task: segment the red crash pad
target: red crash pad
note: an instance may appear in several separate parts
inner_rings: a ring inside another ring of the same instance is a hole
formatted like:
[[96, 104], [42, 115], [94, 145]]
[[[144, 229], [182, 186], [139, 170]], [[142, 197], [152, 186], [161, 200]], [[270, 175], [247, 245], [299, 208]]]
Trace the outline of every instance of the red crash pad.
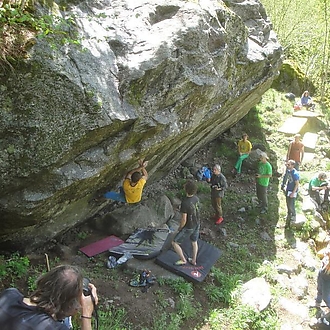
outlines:
[[112, 248], [120, 245], [124, 243], [124, 241], [117, 237], [113, 235], [110, 236], [105, 238], [81, 248], [79, 250], [89, 257], [91, 257], [106, 251]]

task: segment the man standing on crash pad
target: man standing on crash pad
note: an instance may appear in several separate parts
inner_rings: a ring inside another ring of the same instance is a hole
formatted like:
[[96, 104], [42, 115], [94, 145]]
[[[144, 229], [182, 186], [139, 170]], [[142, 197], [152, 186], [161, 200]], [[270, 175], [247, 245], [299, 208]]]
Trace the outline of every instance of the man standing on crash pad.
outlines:
[[[172, 243], [173, 248], [177, 254], [181, 258], [174, 263], [175, 266], [180, 266], [184, 265], [188, 262], [193, 265], [197, 265], [198, 242], [200, 225], [199, 208], [199, 198], [195, 195], [197, 191], [197, 186], [192, 180], [188, 180], [184, 187], [186, 195], [181, 204], [180, 212], [182, 216], [178, 231], [173, 240]], [[191, 257], [186, 258], [180, 244], [189, 237], [192, 245], [192, 253]]]
[[142, 197], [142, 192], [145, 184], [148, 178], [148, 174], [146, 168], [148, 161], [139, 160], [139, 166], [133, 169], [126, 174], [122, 187], [120, 187], [120, 192], [111, 191], [104, 194], [105, 198], [113, 200], [131, 204], [140, 202]]

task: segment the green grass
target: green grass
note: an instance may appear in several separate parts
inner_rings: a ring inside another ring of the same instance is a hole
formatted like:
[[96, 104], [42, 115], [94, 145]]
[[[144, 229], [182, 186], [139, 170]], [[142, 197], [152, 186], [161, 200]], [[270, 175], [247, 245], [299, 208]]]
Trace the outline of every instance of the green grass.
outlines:
[[158, 281], [160, 285], [167, 285], [173, 289], [177, 294], [181, 294], [188, 295], [193, 293], [193, 287], [192, 283], [186, 281], [182, 278], [178, 278], [180, 279], [161, 279]]
[[238, 305], [234, 308], [229, 309], [215, 310], [211, 311], [208, 321], [211, 330], [216, 330], [220, 329], [241, 330], [273, 330], [280, 329], [280, 325], [278, 323], [278, 318], [275, 311], [271, 309], [268, 309], [262, 312], [256, 312], [250, 307], [246, 305]]
[[[120, 308], [108, 307], [101, 306], [101, 309], [100, 307], [98, 312], [99, 322], [99, 330], [128, 330], [132, 329], [133, 330], [134, 328], [131, 324], [127, 322], [127, 312], [124, 308]], [[81, 328], [80, 327], [79, 322], [76, 322], [72, 325], [74, 325], [73, 330], [77, 330]]]
[[13, 283], [27, 274], [30, 264], [29, 260], [26, 256], [22, 256], [21, 257], [19, 253], [15, 253], [11, 255], [11, 257], [6, 260], [3, 256], [1, 256], [0, 261], [0, 280], [3, 281], [9, 278], [11, 281]]
[[231, 275], [223, 273], [220, 269], [213, 267], [212, 270], [212, 274], [215, 280], [212, 284], [205, 285], [204, 289], [209, 299], [214, 302], [218, 301], [226, 304], [230, 305], [233, 299], [233, 293], [241, 284], [241, 276], [237, 274], [231, 274]]

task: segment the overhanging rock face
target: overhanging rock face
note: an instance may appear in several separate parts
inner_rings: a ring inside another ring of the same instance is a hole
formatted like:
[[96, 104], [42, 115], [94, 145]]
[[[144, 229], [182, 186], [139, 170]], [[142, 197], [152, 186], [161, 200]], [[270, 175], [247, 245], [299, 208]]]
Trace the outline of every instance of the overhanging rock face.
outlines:
[[98, 207], [88, 202], [96, 190], [106, 187], [115, 188], [127, 170], [132, 168], [140, 157], [148, 157], [150, 182], [165, 175], [202, 146], [236, 123], [256, 104], [275, 78], [281, 64], [282, 51], [263, 8], [258, 1], [179, 1], [105, 0], [83, 2], [66, 8], [67, 12], [57, 11], [64, 17], [74, 13], [82, 48], [71, 45], [54, 47], [44, 41], [38, 41], [31, 50], [29, 58], [12, 72], [0, 73], [1, 180], [0, 207], [2, 242], [34, 242], [28, 246], [36, 246], [94, 215]]

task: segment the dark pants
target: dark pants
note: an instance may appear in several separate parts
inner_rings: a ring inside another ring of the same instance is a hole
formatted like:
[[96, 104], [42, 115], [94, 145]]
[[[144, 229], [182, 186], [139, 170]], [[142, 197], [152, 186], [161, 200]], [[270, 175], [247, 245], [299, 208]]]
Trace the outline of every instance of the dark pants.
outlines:
[[295, 168], [298, 172], [299, 170], [300, 162], [295, 161], [294, 169]]
[[320, 270], [318, 274], [317, 283], [317, 294], [316, 301], [317, 303], [321, 303], [322, 301], [323, 300], [330, 309], [330, 275], [325, 273], [321, 270]]
[[291, 197], [287, 196], [288, 192], [286, 192], [286, 198], [287, 210], [288, 216], [295, 217], [296, 215], [295, 204], [296, 198], [289, 198]]
[[257, 197], [259, 201], [260, 205], [262, 209], [267, 210], [268, 208], [268, 204], [267, 191], [268, 187], [267, 186], [263, 186], [258, 183], [256, 183], [256, 191]]
[[221, 200], [222, 198], [217, 196], [211, 195], [211, 199], [212, 207], [214, 208], [215, 212], [217, 218], [219, 218], [223, 216], [222, 206], [221, 204]]
[[[318, 205], [321, 205], [321, 201], [320, 192], [318, 191], [309, 190], [309, 194], [312, 199], [315, 200]], [[328, 187], [325, 191], [324, 196], [324, 202], [330, 201], [329, 200], [329, 190]]]

